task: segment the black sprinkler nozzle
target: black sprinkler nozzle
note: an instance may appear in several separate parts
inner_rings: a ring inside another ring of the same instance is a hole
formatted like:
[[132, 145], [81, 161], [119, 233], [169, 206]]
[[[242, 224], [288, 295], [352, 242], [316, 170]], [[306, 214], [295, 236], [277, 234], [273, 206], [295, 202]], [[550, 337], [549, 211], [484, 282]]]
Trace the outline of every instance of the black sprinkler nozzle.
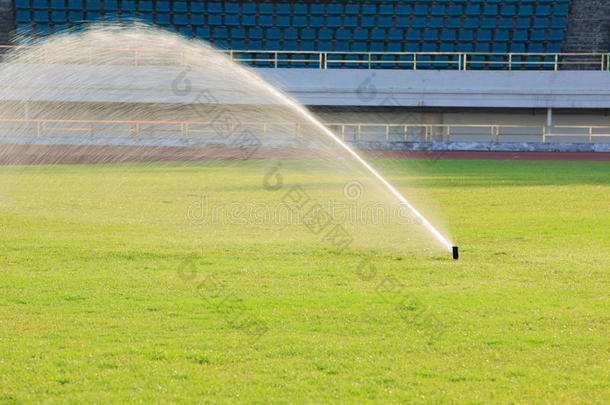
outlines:
[[459, 256], [458, 246], [454, 246], [452, 247], [453, 259], [456, 260], [460, 257]]

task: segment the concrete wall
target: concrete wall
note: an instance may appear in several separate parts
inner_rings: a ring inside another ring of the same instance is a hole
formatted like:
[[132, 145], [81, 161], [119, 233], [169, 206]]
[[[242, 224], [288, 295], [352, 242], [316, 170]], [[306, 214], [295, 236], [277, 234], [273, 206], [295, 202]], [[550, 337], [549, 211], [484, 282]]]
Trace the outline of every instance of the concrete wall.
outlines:
[[14, 19], [13, 4], [13, 0], [0, 0], [0, 45], [4, 45], [9, 44], [12, 33], [14, 29]]
[[[257, 69], [259, 74], [306, 105], [331, 106], [372, 106], [501, 108], [610, 108], [610, 72], [578, 71], [424, 71], [285, 69]], [[5, 83], [0, 94], [0, 100], [20, 99], [26, 95], [29, 99], [43, 101], [67, 101], [157, 103], [184, 103], [192, 99], [174, 90], [171, 86], [183, 71], [181, 67], [120, 67], [40, 65], [10, 66], [0, 64], [0, 83]], [[262, 97], [243, 94], [239, 85], [234, 83], [210, 82], [208, 78], [192, 75], [192, 93], [208, 90], [219, 96], [219, 102], [241, 104], [269, 102]], [[14, 74], [28, 68], [28, 75]], [[2, 75], [10, 78], [10, 84], [2, 81]], [[82, 82], [87, 82], [87, 88], [79, 87]]]
[[567, 32], [563, 46], [563, 52], [608, 52], [610, 44], [610, 1], [606, 0], [571, 0], [567, 24]]

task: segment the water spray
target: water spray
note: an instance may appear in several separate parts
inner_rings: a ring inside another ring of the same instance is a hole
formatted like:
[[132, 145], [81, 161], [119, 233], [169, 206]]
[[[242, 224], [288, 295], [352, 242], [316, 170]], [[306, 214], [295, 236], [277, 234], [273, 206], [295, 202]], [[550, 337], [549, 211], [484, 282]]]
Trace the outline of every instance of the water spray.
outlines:
[[439, 242], [448, 250], [453, 252], [453, 258], [457, 260], [457, 247], [455, 247], [394, 187], [384, 178], [358, 154], [344, 142], [340, 139], [329, 129], [317, 119], [306, 109], [301, 105], [290, 98], [269, 84], [264, 82], [266, 88], [278, 97], [288, 103], [297, 111], [311, 122], [339, 145], [353, 157], [382, 183], [399, 201], [409, 209], [412, 213]]

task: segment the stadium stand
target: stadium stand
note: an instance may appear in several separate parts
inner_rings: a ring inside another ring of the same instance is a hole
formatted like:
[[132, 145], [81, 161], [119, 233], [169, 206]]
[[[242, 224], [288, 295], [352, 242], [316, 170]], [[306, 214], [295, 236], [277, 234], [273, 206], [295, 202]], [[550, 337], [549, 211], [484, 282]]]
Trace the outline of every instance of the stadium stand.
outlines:
[[[561, 53], [566, 31], [570, 0], [449, 0], [321, 2], [317, 1], [291, 2], [266, 1], [256, 2], [234, 2], [99, 0], [15, 0], [15, 19], [21, 44], [26, 44], [52, 33], [82, 29], [83, 22], [121, 22], [140, 21], [179, 33], [190, 38], [199, 38], [210, 41], [215, 47], [234, 50], [278, 51], [309, 52], [463, 52], [492, 53]], [[316, 55], [292, 54], [293, 65], [307, 66], [308, 61], [317, 59]], [[534, 63], [544, 56], [526, 56], [530, 64], [524, 67], [541, 68]], [[373, 55], [374, 62], [401, 56]], [[419, 59], [419, 68], [426, 68], [426, 57]], [[494, 56], [481, 56], [481, 61], [494, 61]], [[394, 67], [390, 62], [383, 67]]]

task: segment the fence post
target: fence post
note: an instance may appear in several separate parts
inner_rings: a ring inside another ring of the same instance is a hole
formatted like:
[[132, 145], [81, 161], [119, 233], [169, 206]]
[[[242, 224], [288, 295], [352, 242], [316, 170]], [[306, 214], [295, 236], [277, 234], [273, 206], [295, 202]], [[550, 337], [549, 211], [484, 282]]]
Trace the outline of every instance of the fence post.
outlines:
[[413, 55], [413, 70], [417, 70], [417, 55], [415, 52]]
[[361, 126], [359, 123], [357, 128], [358, 136], [358, 140], [361, 140]]
[[546, 126], [543, 126], [542, 142], [543, 143], [547, 142], [546, 141]]
[[509, 71], [512, 70], [512, 55], [513, 54], [509, 53]]
[[591, 127], [589, 127], [589, 138], [588, 136], [589, 143], [592, 143], [592, 139], [593, 135], [592, 132], [593, 128]]
[[554, 70], [557, 71], [558, 69], [558, 56], [560, 55], [556, 54], [555, 53], [554, 62]]
[[386, 141], [389, 141], [389, 124], [386, 124], [386, 134], [385, 132], [386, 137]]
[[408, 127], [407, 125], [404, 125], [404, 140], [406, 143], [407, 139]]
[[346, 140], [345, 139], [345, 124], [341, 124], [341, 133], [342, 141]]
[[450, 140], [450, 127], [451, 129], [450, 125], [447, 125], [446, 128], [446, 132], [447, 142], [451, 141]]

